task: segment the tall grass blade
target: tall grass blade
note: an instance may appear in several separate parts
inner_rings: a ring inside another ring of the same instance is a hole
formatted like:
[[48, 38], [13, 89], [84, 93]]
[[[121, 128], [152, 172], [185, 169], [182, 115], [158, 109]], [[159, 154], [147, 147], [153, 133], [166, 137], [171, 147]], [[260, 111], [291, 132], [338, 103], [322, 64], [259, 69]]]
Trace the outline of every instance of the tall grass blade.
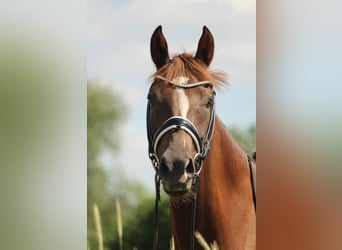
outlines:
[[219, 250], [219, 248], [216, 241], [215, 240], [212, 244], [211, 243], [209, 247], [209, 245], [205, 240], [203, 236], [197, 231], [194, 233], [196, 240], [197, 238], [198, 243], [202, 246], [204, 250]]
[[219, 248], [216, 241], [214, 241], [211, 245], [211, 250], [219, 250]]
[[194, 234], [199, 244], [206, 250], [211, 250], [210, 247], [201, 234], [200, 234], [197, 230]]
[[170, 250], [175, 250], [174, 238], [172, 234], [172, 236], [170, 240]]
[[119, 249], [122, 250], [123, 250], [123, 227], [122, 223], [121, 208], [120, 203], [118, 199], [116, 199], [116, 203], [117, 219], [118, 232], [119, 242]]
[[103, 236], [101, 223], [100, 212], [98, 207], [96, 203], [95, 204], [94, 202], [93, 207], [94, 214], [95, 224], [98, 240], [99, 250], [103, 250]]

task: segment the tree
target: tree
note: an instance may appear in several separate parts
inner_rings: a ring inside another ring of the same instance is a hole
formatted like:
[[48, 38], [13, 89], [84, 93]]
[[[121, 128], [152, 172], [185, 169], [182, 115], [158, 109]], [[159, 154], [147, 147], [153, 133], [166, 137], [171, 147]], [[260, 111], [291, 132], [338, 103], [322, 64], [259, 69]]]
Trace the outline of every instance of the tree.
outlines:
[[88, 179], [87, 184], [87, 207], [88, 205], [87, 216], [88, 243], [93, 250], [97, 244], [93, 213], [93, 204], [96, 203], [99, 207], [101, 214], [103, 229], [104, 239], [107, 240], [107, 233], [111, 234], [115, 232], [116, 228], [113, 223], [107, 223], [108, 217], [114, 215], [115, 207], [113, 201], [115, 198], [109, 191], [110, 183], [108, 175], [99, 162], [99, 158], [102, 152], [106, 149], [112, 150], [114, 152], [118, 150], [119, 146], [117, 133], [117, 127], [120, 120], [122, 120], [125, 109], [123, 103], [108, 86], [101, 85], [96, 81], [88, 81], [87, 90], [87, 175]]
[[98, 245], [93, 212], [93, 204], [96, 203], [100, 212], [104, 244], [104, 249], [119, 249], [118, 241], [116, 208], [115, 203], [118, 200], [122, 209], [122, 219], [124, 225], [128, 225], [127, 221], [132, 221], [131, 218], [135, 215], [135, 211], [139, 204], [149, 196], [149, 194], [141, 183], [129, 179], [116, 162], [111, 171], [105, 170], [101, 164], [100, 157], [105, 151], [110, 151], [114, 153], [119, 153], [120, 143], [118, 130], [120, 122], [125, 118], [124, 116], [127, 112], [123, 102], [108, 85], [106, 86], [96, 81], [88, 81], [87, 92], [88, 101], [87, 104], [87, 133], [88, 137], [87, 146], [88, 151], [87, 158], [87, 172], [88, 176], [87, 191], [88, 192], [87, 203], [88, 208], [87, 213], [88, 245], [91, 249], [97, 249]]
[[119, 142], [117, 133], [117, 128], [120, 122], [124, 117], [126, 109], [121, 99], [107, 86], [101, 85], [96, 82], [89, 81], [87, 88], [87, 132], [88, 162], [88, 167], [98, 160], [101, 152], [106, 148], [117, 150], [119, 146]]
[[[136, 247], [140, 250], [149, 250], [153, 248], [154, 230], [155, 199], [151, 197], [144, 200], [135, 210], [134, 214], [123, 228], [125, 233], [124, 238], [125, 246], [124, 250], [130, 250]], [[171, 231], [168, 196], [162, 195], [161, 203], [159, 202], [158, 216], [159, 216], [158, 230], [159, 234], [159, 249], [169, 249], [169, 245], [171, 237]], [[116, 247], [111, 249], [117, 249]]]

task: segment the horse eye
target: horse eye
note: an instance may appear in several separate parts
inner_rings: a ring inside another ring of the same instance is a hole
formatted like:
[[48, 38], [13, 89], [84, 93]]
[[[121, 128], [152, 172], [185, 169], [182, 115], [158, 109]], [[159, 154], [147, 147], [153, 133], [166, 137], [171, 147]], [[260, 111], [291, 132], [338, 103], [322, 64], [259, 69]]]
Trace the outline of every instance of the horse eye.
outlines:
[[150, 102], [154, 102], [154, 101], [156, 97], [155, 98], [155, 93], [151, 92], [149, 92], [147, 98], [148, 101]]

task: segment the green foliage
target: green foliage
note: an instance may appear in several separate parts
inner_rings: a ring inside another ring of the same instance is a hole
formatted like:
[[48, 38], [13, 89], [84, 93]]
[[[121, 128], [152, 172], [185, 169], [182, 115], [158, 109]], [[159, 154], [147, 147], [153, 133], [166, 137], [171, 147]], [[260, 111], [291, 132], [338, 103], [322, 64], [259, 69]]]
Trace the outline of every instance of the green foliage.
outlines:
[[88, 82], [87, 89], [87, 175], [88, 179], [87, 186], [87, 215], [88, 243], [90, 248], [93, 249], [97, 248], [97, 243], [93, 213], [92, 209], [95, 202], [98, 205], [100, 210], [103, 228], [104, 239], [106, 244], [106, 240], [116, 229], [114, 223], [108, 223], [108, 218], [114, 217], [115, 209], [113, 201], [115, 197], [109, 192], [110, 182], [108, 174], [102, 167], [99, 161], [100, 154], [106, 149], [116, 151], [118, 148], [116, 129], [119, 122], [123, 117], [123, 105], [120, 99], [116, 97], [109, 87], [100, 85], [96, 82]]
[[[88, 247], [91, 249], [98, 249], [98, 245], [93, 212], [93, 203], [98, 205], [100, 213], [104, 244], [104, 249], [119, 249], [118, 240], [117, 218], [115, 202], [118, 198], [121, 208], [123, 225], [128, 227], [127, 221], [134, 221], [131, 219], [135, 214], [136, 209], [141, 202], [147, 198], [148, 194], [145, 188], [138, 182], [132, 179], [127, 178], [121, 168], [116, 163], [111, 170], [105, 170], [102, 165], [100, 159], [101, 154], [105, 151], [109, 151], [116, 153], [119, 149], [118, 126], [123, 119], [126, 112], [125, 106], [122, 101], [113, 91], [109, 86], [105, 86], [96, 82], [88, 82], [87, 125], [88, 142], [87, 143], [88, 150], [87, 161], [87, 171], [88, 177], [87, 190], [88, 194], [87, 199], [87, 221]], [[144, 227], [142, 227], [144, 232], [148, 230]], [[131, 242], [130, 238], [126, 241]], [[125, 228], [123, 233], [125, 237]]]
[[[149, 250], [153, 248], [154, 230], [154, 221], [155, 203], [155, 199], [151, 197], [143, 201], [135, 210], [134, 215], [130, 219], [124, 226], [124, 249], [127, 250], [133, 249], [133, 247], [137, 247], [140, 250]], [[169, 244], [171, 237], [170, 217], [169, 212], [168, 197], [162, 197], [162, 201], [159, 204], [159, 224], [158, 228], [159, 234], [159, 249], [169, 249]], [[113, 249], [118, 249], [114, 247]]]
[[[87, 130], [88, 140], [87, 144], [88, 154], [87, 160], [88, 186], [88, 195], [87, 199], [88, 211], [87, 217], [88, 239], [88, 248], [93, 249], [98, 249], [98, 244], [95, 227], [93, 208], [93, 204], [97, 203], [100, 213], [104, 245], [104, 249], [119, 249], [119, 241], [117, 220], [118, 220], [115, 202], [119, 200], [121, 208], [121, 219], [123, 223], [123, 249], [130, 250], [134, 247], [140, 250], [148, 249], [152, 249], [154, 235], [154, 214], [155, 204], [154, 195], [148, 193], [142, 184], [126, 176], [122, 168], [115, 163], [111, 170], [105, 170], [102, 165], [100, 159], [101, 154], [105, 151], [110, 151], [117, 154], [120, 145], [119, 140], [118, 126], [123, 119], [126, 112], [125, 106], [120, 98], [114, 93], [112, 89], [96, 82], [88, 82], [88, 86], [87, 121], [88, 125]], [[169, 213], [168, 198], [162, 194], [162, 202], [159, 203], [159, 249], [169, 249], [171, 234], [170, 217]], [[245, 148], [247, 152], [251, 152], [255, 147], [255, 126], [251, 126], [248, 130], [242, 130], [236, 127], [231, 128], [230, 132]]]
[[87, 91], [87, 136], [88, 158], [88, 169], [89, 167], [89, 162], [92, 163], [96, 161], [102, 151], [106, 148], [117, 150], [119, 145], [119, 140], [117, 133], [117, 126], [124, 117], [125, 112], [125, 108], [121, 99], [108, 87], [101, 85], [96, 82], [88, 82]]
[[230, 128], [229, 129], [229, 130], [231, 134], [240, 144], [246, 152], [246, 153], [250, 154], [254, 151], [256, 150], [256, 127], [254, 124], [247, 129], [242, 129], [238, 127], [234, 126]]

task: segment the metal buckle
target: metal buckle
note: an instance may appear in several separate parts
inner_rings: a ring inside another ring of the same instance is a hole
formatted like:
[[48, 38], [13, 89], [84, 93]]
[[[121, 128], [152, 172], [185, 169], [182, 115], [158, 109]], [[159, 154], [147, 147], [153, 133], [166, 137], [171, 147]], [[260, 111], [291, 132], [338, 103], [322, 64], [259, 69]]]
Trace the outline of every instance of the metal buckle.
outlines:
[[149, 153], [149, 157], [155, 170], [158, 171], [159, 167], [159, 160], [156, 154], [154, 153]]

